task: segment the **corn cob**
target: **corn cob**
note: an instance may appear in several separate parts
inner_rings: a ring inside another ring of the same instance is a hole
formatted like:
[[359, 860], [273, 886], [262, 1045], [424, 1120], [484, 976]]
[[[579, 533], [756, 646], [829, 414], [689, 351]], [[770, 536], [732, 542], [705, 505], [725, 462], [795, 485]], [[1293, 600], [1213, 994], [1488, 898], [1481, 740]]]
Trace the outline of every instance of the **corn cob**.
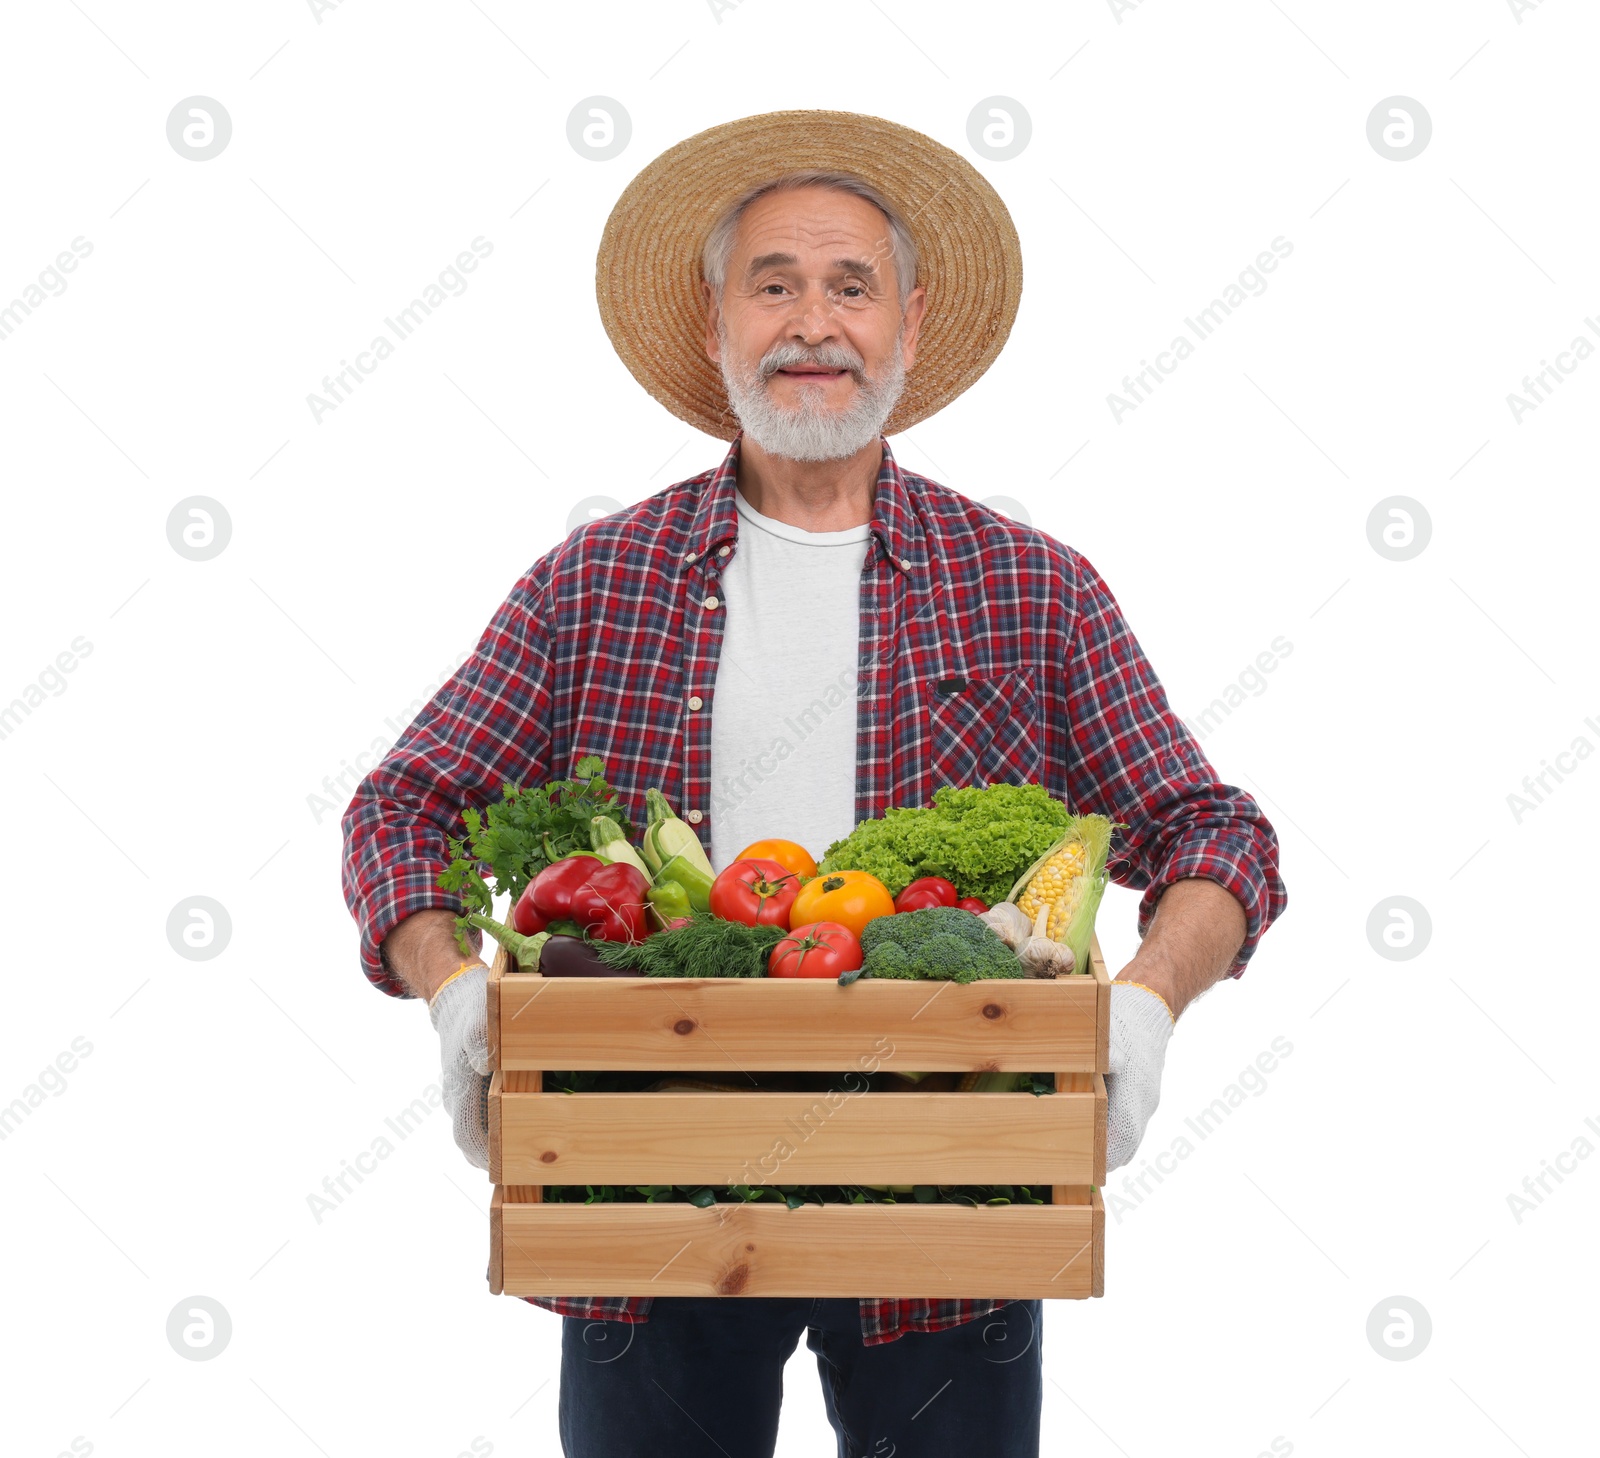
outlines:
[[1076, 969], [1088, 970], [1094, 915], [1108, 878], [1105, 868], [1113, 824], [1103, 815], [1076, 815], [1063, 837], [1017, 880], [1009, 898], [1030, 922], [1043, 922], [1045, 936], [1072, 949]]
[[1048, 908], [1045, 935], [1057, 940], [1074, 913], [1089, 885], [1087, 849], [1081, 840], [1075, 840], [1050, 854], [1029, 882], [1026, 889], [1016, 903], [1032, 924], [1042, 909]]

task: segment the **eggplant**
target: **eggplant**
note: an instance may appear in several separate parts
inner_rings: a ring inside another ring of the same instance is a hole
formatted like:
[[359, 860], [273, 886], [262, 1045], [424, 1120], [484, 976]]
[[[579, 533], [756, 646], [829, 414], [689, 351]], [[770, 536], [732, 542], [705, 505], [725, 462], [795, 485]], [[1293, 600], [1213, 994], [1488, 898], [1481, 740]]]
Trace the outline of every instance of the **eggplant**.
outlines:
[[644, 974], [614, 968], [603, 962], [592, 946], [580, 938], [553, 934], [543, 945], [539, 954], [539, 970], [542, 975], [554, 977], [636, 977]]

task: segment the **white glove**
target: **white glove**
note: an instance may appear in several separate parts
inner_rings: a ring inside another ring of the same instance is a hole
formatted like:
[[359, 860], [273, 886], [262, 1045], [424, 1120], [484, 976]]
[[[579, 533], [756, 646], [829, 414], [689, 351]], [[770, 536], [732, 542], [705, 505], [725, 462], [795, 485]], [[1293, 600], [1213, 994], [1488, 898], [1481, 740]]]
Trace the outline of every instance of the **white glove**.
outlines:
[[1108, 1130], [1107, 1147], [1107, 1172], [1130, 1163], [1141, 1141], [1146, 1127], [1159, 1102], [1161, 1077], [1166, 1048], [1176, 1022], [1163, 996], [1137, 982], [1117, 980], [1111, 983], [1109, 1072], [1106, 1077]]
[[485, 1171], [489, 1169], [487, 1117], [491, 1066], [487, 1044], [487, 967], [479, 964], [453, 978], [437, 992], [429, 1004], [430, 1021], [440, 1036], [443, 1073], [443, 1102], [452, 1119], [454, 1140], [470, 1163]]

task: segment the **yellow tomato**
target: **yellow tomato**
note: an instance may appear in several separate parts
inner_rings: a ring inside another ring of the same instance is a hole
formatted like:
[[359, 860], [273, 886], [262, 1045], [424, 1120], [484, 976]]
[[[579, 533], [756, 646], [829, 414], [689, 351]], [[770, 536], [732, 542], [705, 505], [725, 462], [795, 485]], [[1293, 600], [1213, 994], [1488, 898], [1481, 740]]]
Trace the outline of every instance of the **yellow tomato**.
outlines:
[[894, 902], [883, 883], [869, 873], [847, 870], [820, 875], [804, 884], [790, 910], [790, 926], [797, 927], [820, 921], [836, 922], [846, 926], [859, 938], [868, 922], [878, 917], [895, 914]]
[[773, 860], [784, 866], [787, 870], [804, 880], [817, 875], [817, 864], [804, 847], [792, 841], [781, 839], [764, 839], [751, 844], [740, 853], [738, 859], [752, 858]]

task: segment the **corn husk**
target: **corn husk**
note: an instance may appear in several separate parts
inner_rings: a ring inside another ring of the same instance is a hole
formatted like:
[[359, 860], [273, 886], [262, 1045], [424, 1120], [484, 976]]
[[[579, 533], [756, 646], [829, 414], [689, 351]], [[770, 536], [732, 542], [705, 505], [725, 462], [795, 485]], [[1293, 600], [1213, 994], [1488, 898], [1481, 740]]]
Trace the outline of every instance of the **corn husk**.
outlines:
[[1065, 926], [1054, 939], [1070, 948], [1077, 970], [1088, 972], [1090, 948], [1096, 914], [1110, 876], [1106, 869], [1113, 823], [1104, 815], [1087, 814], [1075, 816], [1062, 836], [1018, 878], [1007, 899], [1013, 903], [1019, 900], [1036, 874], [1054, 855], [1080, 841], [1085, 849], [1085, 871], [1073, 883], [1074, 900]]

